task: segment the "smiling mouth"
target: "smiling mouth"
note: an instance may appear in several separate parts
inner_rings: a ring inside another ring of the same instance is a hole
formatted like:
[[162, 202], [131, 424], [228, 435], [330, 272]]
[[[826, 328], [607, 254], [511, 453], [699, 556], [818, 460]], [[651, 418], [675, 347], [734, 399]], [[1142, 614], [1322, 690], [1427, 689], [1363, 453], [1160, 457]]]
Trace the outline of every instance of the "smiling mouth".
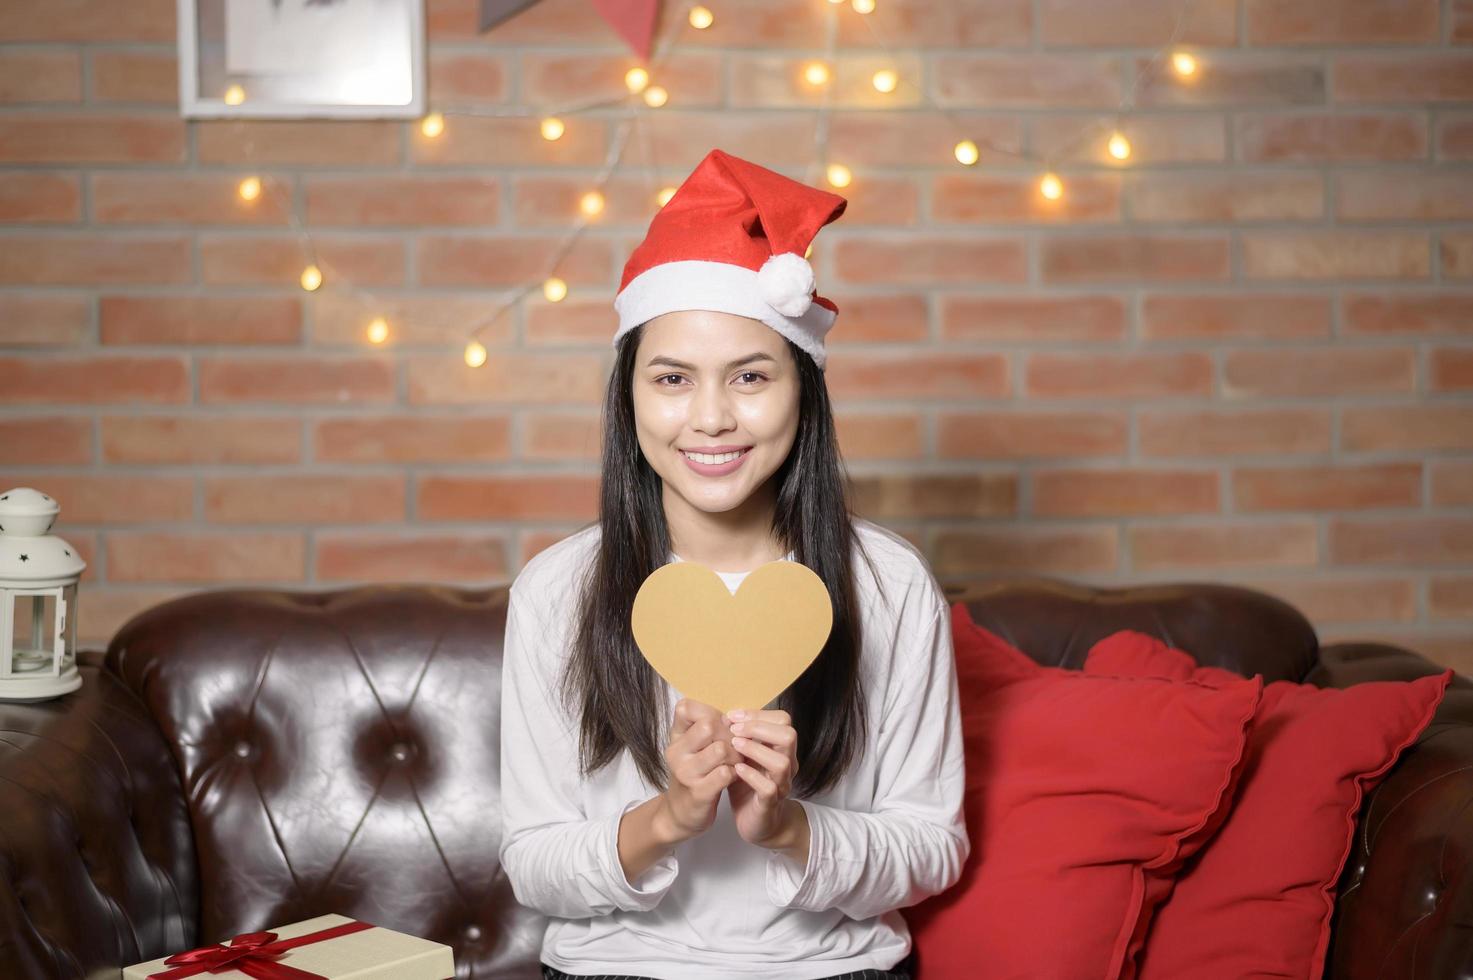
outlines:
[[739, 452], [716, 454], [693, 453], [682, 449], [677, 452], [696, 462], [708, 465], [718, 465], [737, 459], [751, 451], [751, 446]]

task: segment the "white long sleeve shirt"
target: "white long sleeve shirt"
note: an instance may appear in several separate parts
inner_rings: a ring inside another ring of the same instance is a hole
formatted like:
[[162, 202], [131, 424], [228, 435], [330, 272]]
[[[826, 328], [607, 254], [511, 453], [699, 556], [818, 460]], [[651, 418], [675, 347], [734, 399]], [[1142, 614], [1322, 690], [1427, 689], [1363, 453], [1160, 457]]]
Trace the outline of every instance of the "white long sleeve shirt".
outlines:
[[[573, 974], [623, 973], [673, 980], [698, 976], [714, 980], [780, 977], [807, 980], [867, 968], [890, 968], [910, 952], [910, 933], [898, 910], [948, 888], [958, 879], [970, 847], [963, 816], [963, 750], [948, 604], [922, 556], [903, 538], [867, 520], [855, 519], [858, 537], [873, 561], [879, 582], [856, 550], [853, 563], [861, 617], [861, 671], [871, 738], [860, 760], [828, 791], [799, 801], [806, 811], [811, 838], [806, 866], [740, 838], [724, 791], [712, 826], [628, 881], [616, 850], [622, 814], [659, 792], [643, 779], [627, 750], [587, 779], [578, 775], [577, 725], [556, 696], [556, 683], [567, 657], [578, 584], [600, 538], [598, 525], [586, 528], [535, 555], [511, 585], [502, 667], [500, 859], [520, 903], [550, 916], [542, 945], [542, 961]], [[746, 573], [718, 573], [734, 593]], [[682, 694], [666, 686], [670, 710]]]

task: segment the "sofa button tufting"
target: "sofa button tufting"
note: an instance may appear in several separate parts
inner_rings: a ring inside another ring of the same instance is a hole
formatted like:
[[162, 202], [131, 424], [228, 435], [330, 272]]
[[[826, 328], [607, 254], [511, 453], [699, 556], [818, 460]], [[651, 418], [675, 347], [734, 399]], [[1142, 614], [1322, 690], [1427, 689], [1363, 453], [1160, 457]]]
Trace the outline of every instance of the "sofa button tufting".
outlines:
[[251, 748], [249, 743], [244, 740], [240, 740], [235, 744], [234, 749], [235, 754], [239, 757], [244, 758], [250, 755]]
[[465, 937], [472, 942], [481, 939], [482, 932], [479, 926], [473, 924], [466, 927], [464, 931]]

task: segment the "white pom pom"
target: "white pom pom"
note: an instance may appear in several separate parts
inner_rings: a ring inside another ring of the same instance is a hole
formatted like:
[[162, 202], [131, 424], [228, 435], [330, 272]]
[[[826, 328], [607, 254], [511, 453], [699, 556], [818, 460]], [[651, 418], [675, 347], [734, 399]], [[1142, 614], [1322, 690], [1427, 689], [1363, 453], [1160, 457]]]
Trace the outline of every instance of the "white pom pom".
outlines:
[[786, 252], [771, 256], [759, 270], [757, 278], [759, 292], [764, 301], [785, 316], [798, 317], [805, 313], [812, 304], [812, 294], [815, 283], [812, 267], [804, 257], [796, 253]]

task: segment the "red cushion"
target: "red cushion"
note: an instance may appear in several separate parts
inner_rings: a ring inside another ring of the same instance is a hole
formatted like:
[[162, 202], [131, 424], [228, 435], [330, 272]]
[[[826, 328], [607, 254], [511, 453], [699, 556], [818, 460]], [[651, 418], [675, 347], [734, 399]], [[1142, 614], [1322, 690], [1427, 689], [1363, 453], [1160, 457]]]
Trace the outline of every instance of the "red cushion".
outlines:
[[[1218, 980], [1223, 977], [1321, 978], [1323, 972], [1337, 883], [1349, 854], [1363, 795], [1376, 785], [1430, 721], [1454, 674], [1453, 670], [1407, 682], [1368, 682], [1337, 690], [1280, 680], [1266, 685], [1258, 714], [1250, 727], [1247, 765], [1225, 823], [1207, 846], [1181, 869], [1169, 898], [1154, 916], [1136, 965], [1128, 962], [1121, 977], [1147, 980]], [[1099, 641], [1089, 652], [1084, 670], [1091, 675], [1155, 676], [1212, 683], [1236, 684], [1240, 675], [1219, 668], [1198, 666], [1190, 655], [1145, 634], [1125, 630]]]
[[927, 980], [1114, 977], [1122, 967], [1131, 938], [1139, 932], [1182, 861], [1211, 837], [1241, 768], [1247, 729], [1262, 692], [1261, 678], [1214, 686], [1149, 678], [1110, 678], [1042, 666], [972, 622], [964, 604], [956, 603], [951, 611], [966, 757], [966, 820], [973, 848], [960, 880], [952, 889], [904, 910], [917, 950], [919, 974]]

